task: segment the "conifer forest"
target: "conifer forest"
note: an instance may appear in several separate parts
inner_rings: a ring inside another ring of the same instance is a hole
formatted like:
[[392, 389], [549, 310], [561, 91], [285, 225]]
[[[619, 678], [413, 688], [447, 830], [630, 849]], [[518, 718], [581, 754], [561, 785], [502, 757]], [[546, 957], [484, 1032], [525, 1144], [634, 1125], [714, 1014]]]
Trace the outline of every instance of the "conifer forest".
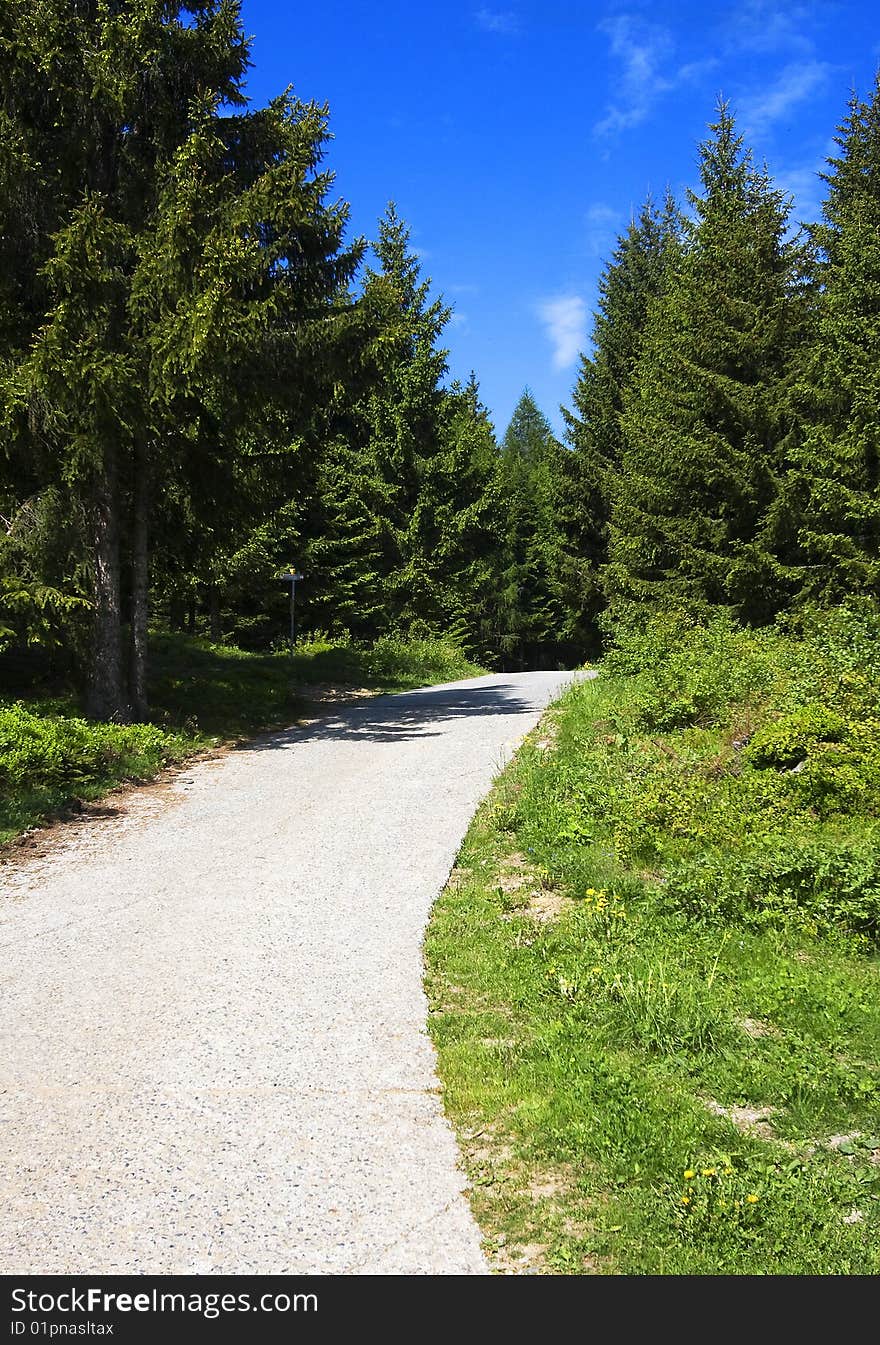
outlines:
[[384, 636], [450, 639], [478, 664], [498, 669], [574, 666], [658, 612], [684, 609], [696, 620], [720, 608], [745, 625], [763, 626], [794, 610], [877, 596], [880, 530], [877, 403], [880, 398], [880, 88], [843, 98], [820, 220], [796, 228], [789, 199], [755, 160], [727, 103], [718, 102], [699, 150], [699, 188], [682, 199], [647, 200], [608, 256], [560, 441], [527, 387], [508, 426], [494, 426], [481, 400], [479, 369], [465, 382], [449, 380], [444, 332], [452, 311], [425, 275], [405, 221], [390, 202], [371, 239], [351, 236], [347, 204], [334, 198], [329, 108], [300, 102], [290, 89], [259, 109], [246, 100], [247, 46], [237, 0], [3, 1], [0, 35], [0, 655], [7, 665], [29, 658], [74, 683], [89, 718], [122, 722], [147, 718], [150, 642], [155, 630], [186, 631], [248, 650], [268, 650], [286, 637], [288, 590], [278, 577], [293, 564], [307, 577], [297, 593], [299, 629], [368, 644]]

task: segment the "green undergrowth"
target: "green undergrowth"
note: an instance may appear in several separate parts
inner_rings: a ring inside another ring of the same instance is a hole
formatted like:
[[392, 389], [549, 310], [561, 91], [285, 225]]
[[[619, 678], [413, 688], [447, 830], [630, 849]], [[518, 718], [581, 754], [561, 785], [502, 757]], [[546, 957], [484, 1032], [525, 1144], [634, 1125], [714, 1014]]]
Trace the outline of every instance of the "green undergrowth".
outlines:
[[574, 688], [531, 737], [476, 817], [425, 940], [432, 1027], [448, 1110], [458, 1130], [489, 1252], [499, 1270], [614, 1274], [874, 1274], [880, 1269], [880, 637], [878, 615], [864, 609], [822, 614], [794, 629], [745, 632], [720, 619], [704, 630], [682, 621], [658, 623], [608, 657], [597, 680]]
[[165, 767], [221, 744], [242, 740], [257, 733], [290, 725], [305, 713], [314, 714], [307, 702], [327, 686], [389, 692], [473, 676], [482, 672], [453, 645], [437, 640], [410, 641], [385, 639], [368, 648], [318, 638], [301, 644], [293, 656], [285, 651], [261, 655], [176, 634], [156, 635], [152, 641], [150, 698], [152, 723], [132, 725], [89, 722], [82, 718], [74, 696], [65, 694], [0, 698], [0, 844], [36, 824], [103, 795], [120, 783], [150, 780]]

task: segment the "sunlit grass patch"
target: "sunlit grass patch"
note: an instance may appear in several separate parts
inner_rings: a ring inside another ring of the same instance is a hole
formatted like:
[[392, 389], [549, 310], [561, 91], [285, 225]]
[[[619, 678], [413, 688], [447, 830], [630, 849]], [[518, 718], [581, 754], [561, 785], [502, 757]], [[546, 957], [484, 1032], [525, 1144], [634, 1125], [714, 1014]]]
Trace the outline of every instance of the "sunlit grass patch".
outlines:
[[[462, 879], [438, 902], [426, 942], [431, 1021], [449, 1113], [463, 1136], [481, 1134], [481, 1165], [493, 1162], [493, 1197], [475, 1185], [472, 1199], [498, 1270], [523, 1270], [515, 1247], [528, 1247], [527, 1268], [548, 1273], [777, 1274], [868, 1274], [880, 1269], [880, 1017], [874, 794], [840, 791], [832, 817], [789, 786], [792, 752], [819, 752], [818, 734], [839, 733], [839, 722], [817, 713], [795, 717], [797, 743], [785, 727], [774, 737], [761, 729], [838, 687], [850, 664], [872, 667], [862, 634], [841, 618], [835, 644], [826, 631], [811, 645], [776, 632], [712, 637], [677, 647], [678, 708], [669, 726], [651, 705], [669, 686], [656, 670], [625, 669], [574, 689], [524, 747], [478, 814], [458, 860]], [[519, 857], [514, 872], [540, 875], [542, 893], [562, 895], [552, 919], [535, 920], [523, 885], [509, 886], [511, 854]], [[529, 1201], [524, 1194], [536, 1173], [558, 1185], [551, 1205]], [[763, 744], [785, 742], [778, 767], [765, 765], [766, 746], [746, 757], [744, 734]], [[858, 679], [857, 696], [876, 701], [880, 677]], [[874, 751], [863, 737], [859, 750], [869, 787]], [[750, 660], [749, 640], [758, 670], [727, 669], [723, 660]], [[693, 672], [699, 694], [688, 689], [688, 666], [707, 658], [713, 667]], [[503, 1136], [503, 1154], [491, 1159], [495, 1135]], [[462, 1140], [465, 1163], [475, 1162], [468, 1138]]]

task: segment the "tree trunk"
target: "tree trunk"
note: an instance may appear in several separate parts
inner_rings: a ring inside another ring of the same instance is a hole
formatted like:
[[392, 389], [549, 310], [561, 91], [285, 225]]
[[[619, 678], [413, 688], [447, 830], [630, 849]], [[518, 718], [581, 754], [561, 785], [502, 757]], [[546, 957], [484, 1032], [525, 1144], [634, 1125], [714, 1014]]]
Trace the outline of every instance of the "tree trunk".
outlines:
[[94, 604], [92, 638], [86, 708], [89, 717], [100, 720], [128, 721], [129, 709], [123, 687], [120, 588], [119, 521], [119, 488], [116, 450], [112, 447], [105, 455], [104, 464], [95, 486], [91, 511], [93, 555], [93, 596]]
[[216, 585], [212, 585], [210, 589], [209, 599], [210, 605], [210, 633], [212, 642], [217, 643], [221, 642], [222, 636], [220, 605], [220, 594], [219, 589]]
[[187, 631], [191, 636], [196, 633], [196, 601], [192, 598], [188, 600], [187, 615]]
[[148, 455], [144, 445], [137, 445], [134, 456], [134, 475], [132, 497], [131, 576], [131, 613], [129, 682], [132, 711], [135, 720], [142, 721], [146, 719], [148, 710], [147, 686], [149, 550], [149, 508], [150, 492]]

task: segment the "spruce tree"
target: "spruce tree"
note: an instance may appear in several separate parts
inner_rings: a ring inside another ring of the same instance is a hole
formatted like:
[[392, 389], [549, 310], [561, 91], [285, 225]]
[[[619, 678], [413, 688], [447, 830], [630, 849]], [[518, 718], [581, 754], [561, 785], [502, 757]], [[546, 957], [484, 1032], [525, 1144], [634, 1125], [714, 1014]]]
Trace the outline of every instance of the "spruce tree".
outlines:
[[[340, 383], [350, 382], [351, 328], [357, 326], [349, 284], [360, 258], [362, 245], [342, 246], [348, 207], [325, 202], [333, 177], [320, 167], [327, 135], [327, 109], [298, 103], [288, 92], [257, 111], [222, 118], [208, 105], [169, 170], [133, 290], [133, 305], [149, 339], [152, 402], [168, 426], [164, 476], [173, 470], [178, 501], [187, 510], [188, 575], [208, 600], [212, 638], [219, 638], [223, 590], [231, 587], [248, 606], [245, 555], [265, 557], [254, 568], [249, 589], [251, 605], [262, 611], [272, 575], [285, 563], [297, 538]], [[192, 251], [181, 263], [177, 248], [182, 237]]]
[[[0, 258], [0, 270], [16, 279], [3, 287], [4, 406], [14, 461], [37, 457], [41, 489], [56, 487], [69, 495], [72, 512], [81, 507], [94, 610], [89, 707], [96, 716], [126, 718], [129, 708], [123, 665], [121, 547], [131, 466], [148, 412], [142, 395], [144, 354], [129, 337], [128, 284], [137, 262], [136, 239], [156, 200], [157, 166], [186, 133], [190, 105], [207, 90], [232, 107], [241, 102], [240, 83], [248, 58], [234, 3], [193, 0], [187, 5], [144, 0], [116, 6], [50, 0], [36, 8], [22, 0], [7, 0], [0, 28], [0, 137], [7, 148], [0, 163], [0, 235], [15, 256]], [[29, 218], [19, 216], [25, 200]]]
[[818, 270], [820, 289], [816, 338], [809, 353], [800, 390], [804, 429], [793, 458], [784, 516], [792, 541], [790, 560], [800, 599], [836, 602], [853, 593], [880, 594], [880, 432], [877, 425], [880, 402], [880, 74], [868, 101], [852, 96], [847, 117], [835, 138], [841, 152], [829, 159], [822, 222], [814, 231], [821, 258]]
[[570, 612], [565, 600], [564, 576], [566, 541], [562, 526], [562, 504], [565, 487], [564, 466], [567, 452], [558, 441], [529, 389], [525, 389], [513, 413], [502, 443], [500, 484], [506, 519], [505, 542], [499, 592], [498, 641], [505, 659], [520, 667], [556, 658], [570, 639]]
[[626, 394], [638, 364], [650, 309], [663, 291], [671, 270], [681, 253], [683, 220], [669, 193], [661, 210], [649, 198], [621, 236], [599, 280], [599, 299], [591, 337], [591, 351], [581, 356], [579, 374], [572, 396], [573, 410], [562, 407], [566, 438], [572, 450], [564, 462], [567, 481], [564, 525], [570, 558], [569, 601], [576, 610], [577, 639], [583, 647], [597, 644], [596, 622], [604, 601], [598, 573], [608, 560], [608, 526], [614, 482], [620, 468], [623, 450], [621, 419]]
[[366, 400], [364, 415], [383, 498], [381, 573], [390, 625], [403, 629], [431, 622], [437, 611], [430, 571], [428, 502], [423, 492], [427, 469], [440, 450], [444, 395], [441, 383], [447, 368], [447, 351], [437, 344], [451, 313], [441, 300], [430, 298], [431, 279], [422, 278], [418, 259], [411, 247], [409, 229], [399, 217], [393, 203], [388, 204], [374, 247], [379, 267], [367, 270], [363, 297], [374, 312], [384, 314], [375, 387]]
[[439, 450], [425, 466], [417, 523], [425, 564], [431, 579], [432, 606], [431, 619], [437, 631], [455, 639], [473, 656], [490, 661], [497, 652], [494, 645], [494, 616], [497, 605], [497, 574], [501, 558], [504, 521], [498, 450], [493, 427], [480, 397], [477, 379], [472, 372], [466, 386], [454, 382], [444, 399]]
[[695, 216], [683, 255], [651, 311], [638, 365], [624, 400], [621, 468], [613, 493], [605, 583], [612, 605], [612, 623], [648, 605], [675, 605], [698, 611], [717, 605], [727, 606], [749, 622], [769, 619], [787, 599], [785, 567], [779, 553], [778, 504], [792, 430], [790, 388], [796, 356], [809, 320], [809, 306], [802, 281], [805, 249], [788, 234], [789, 205], [743, 145], [728, 107], [722, 103], [700, 152], [701, 194], [688, 194]]
[[[136, 0], [116, 6], [51, 0], [38, 8], [12, 0], [3, 10], [0, 104], [9, 152], [0, 157], [0, 236], [24, 199], [33, 198], [38, 227], [16, 262], [19, 279], [1, 297], [4, 416], [17, 460], [40, 457], [40, 484], [65, 490], [85, 518], [85, 557], [92, 580], [94, 615], [88, 708], [97, 717], [144, 714], [149, 535], [169, 482], [193, 518], [209, 514], [218, 479], [246, 480], [252, 473], [227, 466], [241, 444], [254, 441], [264, 404], [274, 407], [283, 391], [288, 442], [295, 436], [289, 423], [315, 414], [313, 388], [321, 380], [336, 327], [331, 309], [352, 276], [359, 250], [341, 250], [346, 208], [323, 203], [331, 179], [319, 170], [327, 112], [283, 96], [261, 112], [238, 114], [248, 56], [237, 0]], [[127, 604], [131, 637], [131, 678], [126, 686], [122, 633]]]

